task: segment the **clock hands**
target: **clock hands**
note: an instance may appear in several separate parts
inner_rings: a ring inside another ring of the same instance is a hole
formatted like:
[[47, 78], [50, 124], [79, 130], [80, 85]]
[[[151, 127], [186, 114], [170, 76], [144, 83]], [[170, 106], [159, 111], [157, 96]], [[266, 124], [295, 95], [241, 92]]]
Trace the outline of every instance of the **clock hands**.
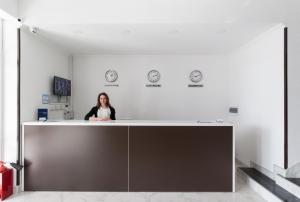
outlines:
[[202, 79], [202, 74], [199, 70], [195, 70], [191, 72], [190, 75], [190, 80], [195, 83], [197, 83], [201, 81]]
[[158, 82], [160, 79], [160, 73], [156, 70], [151, 70], [150, 72], [149, 70], [148, 76], [148, 80], [152, 83]]
[[116, 71], [114, 70], [108, 70], [105, 74], [106, 81], [109, 82], [114, 82], [118, 79], [118, 75]]

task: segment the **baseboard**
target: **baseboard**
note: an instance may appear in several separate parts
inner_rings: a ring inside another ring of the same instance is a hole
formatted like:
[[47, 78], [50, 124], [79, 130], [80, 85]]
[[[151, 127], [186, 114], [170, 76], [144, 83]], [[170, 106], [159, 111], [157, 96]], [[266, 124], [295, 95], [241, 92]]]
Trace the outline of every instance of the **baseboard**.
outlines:
[[287, 177], [287, 170], [276, 165], [275, 164], [273, 168], [274, 170], [274, 175], [276, 179], [276, 175], [280, 175], [284, 177]]
[[265, 168], [251, 161], [250, 162], [250, 167], [254, 168], [270, 178], [274, 180], [275, 180], [275, 176], [273, 172], [268, 170], [268, 169]]
[[269, 202], [282, 202], [282, 200], [280, 199], [272, 193], [270, 192], [261, 185], [251, 178], [245, 174], [243, 173], [244, 176], [246, 180], [246, 184], [254, 191], [259, 194], [262, 198]]
[[296, 164], [287, 169], [286, 177], [296, 178], [300, 178], [300, 162]]
[[236, 159], [236, 166], [239, 167], [250, 167], [248, 165], [236, 158], [235, 161]]
[[16, 193], [22, 192], [21, 186], [15, 186], [13, 187], [13, 191], [14, 195]]

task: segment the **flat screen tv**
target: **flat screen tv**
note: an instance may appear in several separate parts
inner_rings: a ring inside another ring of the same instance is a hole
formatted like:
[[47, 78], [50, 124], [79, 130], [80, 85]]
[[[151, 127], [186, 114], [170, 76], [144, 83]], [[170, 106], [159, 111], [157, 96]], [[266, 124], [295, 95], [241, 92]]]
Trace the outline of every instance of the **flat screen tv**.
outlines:
[[54, 95], [63, 96], [71, 96], [71, 80], [66, 79], [55, 76], [54, 75], [53, 88], [53, 93]]

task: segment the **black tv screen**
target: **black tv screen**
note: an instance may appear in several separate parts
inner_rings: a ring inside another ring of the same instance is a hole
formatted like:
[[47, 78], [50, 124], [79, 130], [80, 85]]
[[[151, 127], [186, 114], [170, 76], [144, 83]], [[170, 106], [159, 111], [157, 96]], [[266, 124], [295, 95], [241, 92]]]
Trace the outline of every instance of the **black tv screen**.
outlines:
[[71, 80], [69, 80], [55, 76], [54, 75], [53, 89], [53, 93], [54, 95], [63, 96], [71, 96]]

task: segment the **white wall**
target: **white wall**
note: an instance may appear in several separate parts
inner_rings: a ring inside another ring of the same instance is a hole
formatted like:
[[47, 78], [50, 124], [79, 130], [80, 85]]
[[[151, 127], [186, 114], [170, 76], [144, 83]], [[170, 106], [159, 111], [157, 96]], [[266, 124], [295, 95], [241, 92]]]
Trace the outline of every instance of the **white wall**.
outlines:
[[42, 105], [42, 94], [52, 94], [52, 84], [54, 75], [59, 76], [65, 78], [69, 78], [68, 53], [58, 47], [43, 39], [23, 29], [21, 32], [21, 121], [31, 121], [37, 119], [37, 107], [46, 107], [50, 109], [50, 105]]
[[279, 25], [264, 33], [231, 55], [230, 56], [230, 105], [239, 107], [239, 114], [229, 118], [236, 123], [236, 157], [244, 163], [249, 164], [251, 161], [273, 172], [273, 164], [284, 168], [284, 75], [284, 45], [283, 40], [284, 38], [283, 25]]
[[[90, 55], [79, 55], [74, 57], [73, 88], [73, 98], [75, 114], [75, 119], [83, 119], [84, 115], [96, 104], [97, 95], [103, 91], [107, 92], [110, 96], [112, 105], [116, 108], [116, 113], [117, 119], [153, 119], [158, 120], [162, 119], [195, 120], [214, 120], [220, 118], [226, 119], [228, 110], [227, 99], [227, 61], [225, 57], [220, 55], [196, 55], [192, 56], [176, 55], [134, 55], [112, 56]], [[199, 69], [203, 72], [204, 78], [203, 80], [204, 88], [188, 88], [189, 80], [189, 73], [195, 69]], [[160, 71], [161, 75], [161, 88], [154, 88], [144, 87], [147, 82], [147, 72], [152, 69], [156, 69]], [[119, 73], [118, 87], [105, 87], [105, 81], [104, 74], [109, 69], [115, 69]]]
[[19, 1], [17, 0], [0, 0], [0, 9], [4, 10], [7, 13], [17, 18], [18, 17], [18, 13]]

